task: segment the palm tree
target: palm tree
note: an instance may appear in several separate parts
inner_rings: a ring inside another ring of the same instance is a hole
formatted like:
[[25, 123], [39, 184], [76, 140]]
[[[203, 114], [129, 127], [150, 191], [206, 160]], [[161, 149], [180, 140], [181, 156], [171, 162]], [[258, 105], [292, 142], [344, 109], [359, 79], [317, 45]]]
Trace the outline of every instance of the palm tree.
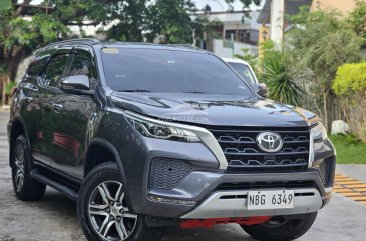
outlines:
[[282, 52], [276, 51], [271, 51], [271, 54], [265, 56], [263, 61], [261, 65], [261, 72], [259, 75], [259, 80], [267, 85], [269, 89], [269, 98], [277, 101], [292, 105], [299, 106], [301, 102], [303, 90], [298, 86], [294, 80], [295, 74], [291, 69], [287, 59]]

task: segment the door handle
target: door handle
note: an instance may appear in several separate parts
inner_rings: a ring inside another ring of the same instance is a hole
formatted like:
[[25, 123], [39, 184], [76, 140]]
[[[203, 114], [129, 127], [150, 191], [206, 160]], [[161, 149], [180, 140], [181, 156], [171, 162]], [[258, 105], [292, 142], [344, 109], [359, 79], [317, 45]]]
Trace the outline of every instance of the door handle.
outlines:
[[63, 105], [59, 104], [52, 104], [52, 108], [57, 111], [61, 111], [59, 110], [63, 109]]
[[25, 101], [29, 103], [33, 101], [33, 98], [31, 97], [26, 96], [25, 98], [24, 96]]

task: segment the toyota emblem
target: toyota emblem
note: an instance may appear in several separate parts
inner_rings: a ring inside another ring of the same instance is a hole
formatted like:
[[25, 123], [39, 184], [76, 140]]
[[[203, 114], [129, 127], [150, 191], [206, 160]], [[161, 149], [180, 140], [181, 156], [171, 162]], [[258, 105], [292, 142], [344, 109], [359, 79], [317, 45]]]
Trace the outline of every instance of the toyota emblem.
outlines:
[[276, 133], [270, 132], [262, 132], [264, 133], [260, 133], [257, 137], [257, 144], [259, 148], [266, 152], [277, 152], [281, 149], [283, 145], [283, 141], [280, 135]]

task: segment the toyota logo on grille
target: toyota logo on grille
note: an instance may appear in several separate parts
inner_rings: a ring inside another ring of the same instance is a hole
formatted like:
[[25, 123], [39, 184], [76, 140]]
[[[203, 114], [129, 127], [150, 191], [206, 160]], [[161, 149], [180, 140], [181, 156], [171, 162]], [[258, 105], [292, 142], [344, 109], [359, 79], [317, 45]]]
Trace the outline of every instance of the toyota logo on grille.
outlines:
[[264, 133], [260, 133], [257, 137], [257, 143], [259, 148], [266, 152], [277, 152], [282, 148], [283, 144], [283, 142], [281, 137], [279, 134], [271, 132], [262, 132]]

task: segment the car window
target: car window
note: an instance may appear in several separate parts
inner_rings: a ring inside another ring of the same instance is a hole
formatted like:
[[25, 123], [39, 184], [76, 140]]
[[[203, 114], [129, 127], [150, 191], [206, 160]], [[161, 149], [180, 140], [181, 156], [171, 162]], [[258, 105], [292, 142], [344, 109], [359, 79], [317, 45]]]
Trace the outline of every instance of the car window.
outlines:
[[96, 73], [91, 57], [87, 54], [83, 54], [79, 53], [74, 56], [68, 76], [84, 75], [88, 76], [90, 83], [91, 90], [92, 89], [94, 89], [96, 85]]
[[49, 86], [56, 87], [65, 70], [66, 66], [67, 66], [68, 54], [63, 54], [65, 55], [58, 55], [54, 57], [53, 58], [48, 65], [45, 72], [44, 72], [42, 76], [43, 78], [43, 84], [47, 86]]
[[143, 48], [139, 49], [115, 48], [104, 48], [102, 52], [103, 67], [107, 83], [111, 89], [118, 91], [141, 91], [175, 93], [189, 93], [212, 94], [252, 96], [251, 90], [236, 73], [218, 58], [210, 54], [204, 52], [150, 49]]
[[40, 74], [39, 73], [43, 68], [47, 62], [49, 58], [48, 55], [46, 56], [35, 57], [29, 65], [27, 70], [27, 74], [32, 76], [36, 75]]
[[256, 82], [252, 72], [249, 67], [245, 64], [241, 63], [237, 63], [229, 62], [228, 63], [242, 78], [250, 84], [255, 84]]

